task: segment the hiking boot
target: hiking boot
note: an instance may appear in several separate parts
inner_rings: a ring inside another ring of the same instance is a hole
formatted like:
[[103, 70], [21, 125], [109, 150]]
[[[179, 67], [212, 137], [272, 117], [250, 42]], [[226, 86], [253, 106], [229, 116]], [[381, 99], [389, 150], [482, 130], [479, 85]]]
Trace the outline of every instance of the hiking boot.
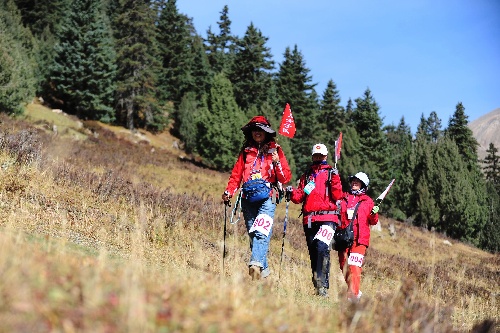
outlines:
[[317, 295], [320, 296], [324, 297], [328, 297], [328, 289], [324, 287], [321, 287], [317, 288]]
[[259, 266], [253, 265], [249, 267], [249, 275], [251, 276], [252, 280], [259, 280], [261, 277], [261, 269]]

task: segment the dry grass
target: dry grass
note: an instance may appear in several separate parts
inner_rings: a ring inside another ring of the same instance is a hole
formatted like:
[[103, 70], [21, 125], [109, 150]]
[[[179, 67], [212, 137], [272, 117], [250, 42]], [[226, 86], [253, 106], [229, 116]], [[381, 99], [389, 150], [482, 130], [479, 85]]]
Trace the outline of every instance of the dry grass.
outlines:
[[[314, 297], [310, 280], [309, 263], [297, 206], [291, 206], [280, 281], [278, 276], [285, 205], [279, 204], [269, 257], [273, 275], [265, 281], [254, 283], [247, 277], [248, 241], [242, 222], [227, 225], [225, 268], [223, 273], [222, 261], [224, 210], [219, 198], [228, 176], [183, 162], [175, 148], [167, 147], [174, 140], [164, 133], [161, 138], [141, 139], [120, 129], [89, 122], [78, 133], [87, 133], [84, 141], [53, 133], [42, 119], [33, 131], [31, 123], [2, 117], [0, 127], [4, 144], [0, 153], [0, 269], [2, 280], [0, 287], [0, 332], [370, 332], [493, 332], [498, 329], [500, 280], [500, 258], [460, 243], [444, 244], [445, 238], [407, 225], [383, 219], [383, 231], [373, 233], [362, 282], [363, 298], [360, 304], [348, 304], [345, 300], [345, 285], [336, 263], [336, 254], [332, 253], [330, 299]], [[387, 230], [388, 223], [394, 223], [397, 237], [391, 237]]]

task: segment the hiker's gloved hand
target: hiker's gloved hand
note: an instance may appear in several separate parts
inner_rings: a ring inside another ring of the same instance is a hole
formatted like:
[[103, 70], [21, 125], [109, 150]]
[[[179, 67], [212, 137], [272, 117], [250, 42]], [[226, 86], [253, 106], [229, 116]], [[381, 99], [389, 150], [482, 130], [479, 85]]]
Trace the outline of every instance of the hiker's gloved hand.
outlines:
[[339, 173], [337, 168], [332, 168], [331, 171], [332, 175], [338, 175]]
[[286, 201], [290, 201], [291, 200], [291, 196], [293, 191], [293, 187], [291, 186], [287, 186], [285, 190], [285, 197]]
[[379, 206], [374, 206], [371, 212], [373, 215], [378, 213], [379, 209]]

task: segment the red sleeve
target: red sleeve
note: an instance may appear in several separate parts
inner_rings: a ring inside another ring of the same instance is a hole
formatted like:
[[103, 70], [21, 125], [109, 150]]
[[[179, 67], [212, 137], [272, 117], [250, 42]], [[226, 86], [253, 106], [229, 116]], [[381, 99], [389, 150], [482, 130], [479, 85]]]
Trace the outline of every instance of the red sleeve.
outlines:
[[278, 156], [281, 164], [275, 165], [275, 172], [277, 179], [280, 183], [284, 184], [288, 183], [291, 179], [291, 171], [288, 163], [283, 151], [279, 145], [277, 148]]
[[230, 196], [234, 196], [235, 193], [238, 189], [240, 185], [242, 180], [245, 163], [243, 159], [243, 153], [240, 153], [231, 173], [226, 190], [230, 195]]
[[374, 214], [371, 213], [371, 212], [374, 206], [374, 203], [372, 199], [370, 197], [367, 201], [369, 210], [369, 212], [367, 216], [367, 222], [371, 225], [375, 225], [379, 222], [378, 216], [379, 218], [378, 213]]
[[291, 201], [296, 204], [302, 203], [305, 199], [305, 195], [306, 197], [304, 190], [303, 190], [305, 186], [305, 175], [302, 175], [300, 179], [298, 187], [292, 192]]
[[340, 178], [341, 177], [337, 174], [338, 175], [333, 175], [330, 186], [331, 195], [332, 199], [336, 201], [341, 199], [343, 197], [342, 186]]

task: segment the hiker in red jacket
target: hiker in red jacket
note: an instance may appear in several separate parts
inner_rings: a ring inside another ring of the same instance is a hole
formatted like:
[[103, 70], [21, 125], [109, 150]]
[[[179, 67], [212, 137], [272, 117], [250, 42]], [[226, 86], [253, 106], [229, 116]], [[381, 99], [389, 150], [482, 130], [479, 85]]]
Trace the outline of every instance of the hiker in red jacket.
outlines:
[[289, 182], [291, 178], [291, 172], [287, 161], [282, 149], [275, 141], [276, 131], [272, 129], [268, 119], [263, 116], [255, 116], [242, 129], [245, 137], [245, 141], [234, 166], [225, 191], [222, 196], [222, 200], [227, 203], [243, 182], [241, 204], [242, 210], [250, 240], [251, 258], [249, 264], [249, 275], [255, 280], [267, 277], [270, 273], [267, 258], [267, 254], [272, 232], [273, 221], [276, 205], [272, 198], [276, 191], [276, 187]]
[[374, 205], [373, 201], [366, 193], [369, 183], [369, 178], [364, 172], [358, 172], [354, 176], [350, 176], [349, 180], [351, 188], [349, 192], [345, 193], [341, 201], [341, 228], [346, 228], [349, 224], [351, 219], [353, 219], [354, 240], [352, 246], [344, 249], [338, 249], [339, 264], [348, 287], [348, 299], [351, 301], [358, 301], [362, 294], [360, 287], [362, 266], [366, 252], [370, 242], [370, 225], [374, 225], [378, 223], [378, 213], [379, 207]]
[[287, 187], [287, 197], [290, 196], [292, 202], [297, 204], [302, 203], [303, 227], [307, 243], [311, 266], [313, 284], [316, 290], [317, 295], [324, 296], [328, 296], [330, 263], [330, 246], [333, 236], [335, 230], [339, 220], [337, 202], [342, 196], [342, 188], [338, 171], [327, 163], [328, 152], [327, 147], [323, 144], [315, 144], [312, 149], [312, 164], [306, 173], [301, 176], [298, 187], [295, 191], [291, 186]]

